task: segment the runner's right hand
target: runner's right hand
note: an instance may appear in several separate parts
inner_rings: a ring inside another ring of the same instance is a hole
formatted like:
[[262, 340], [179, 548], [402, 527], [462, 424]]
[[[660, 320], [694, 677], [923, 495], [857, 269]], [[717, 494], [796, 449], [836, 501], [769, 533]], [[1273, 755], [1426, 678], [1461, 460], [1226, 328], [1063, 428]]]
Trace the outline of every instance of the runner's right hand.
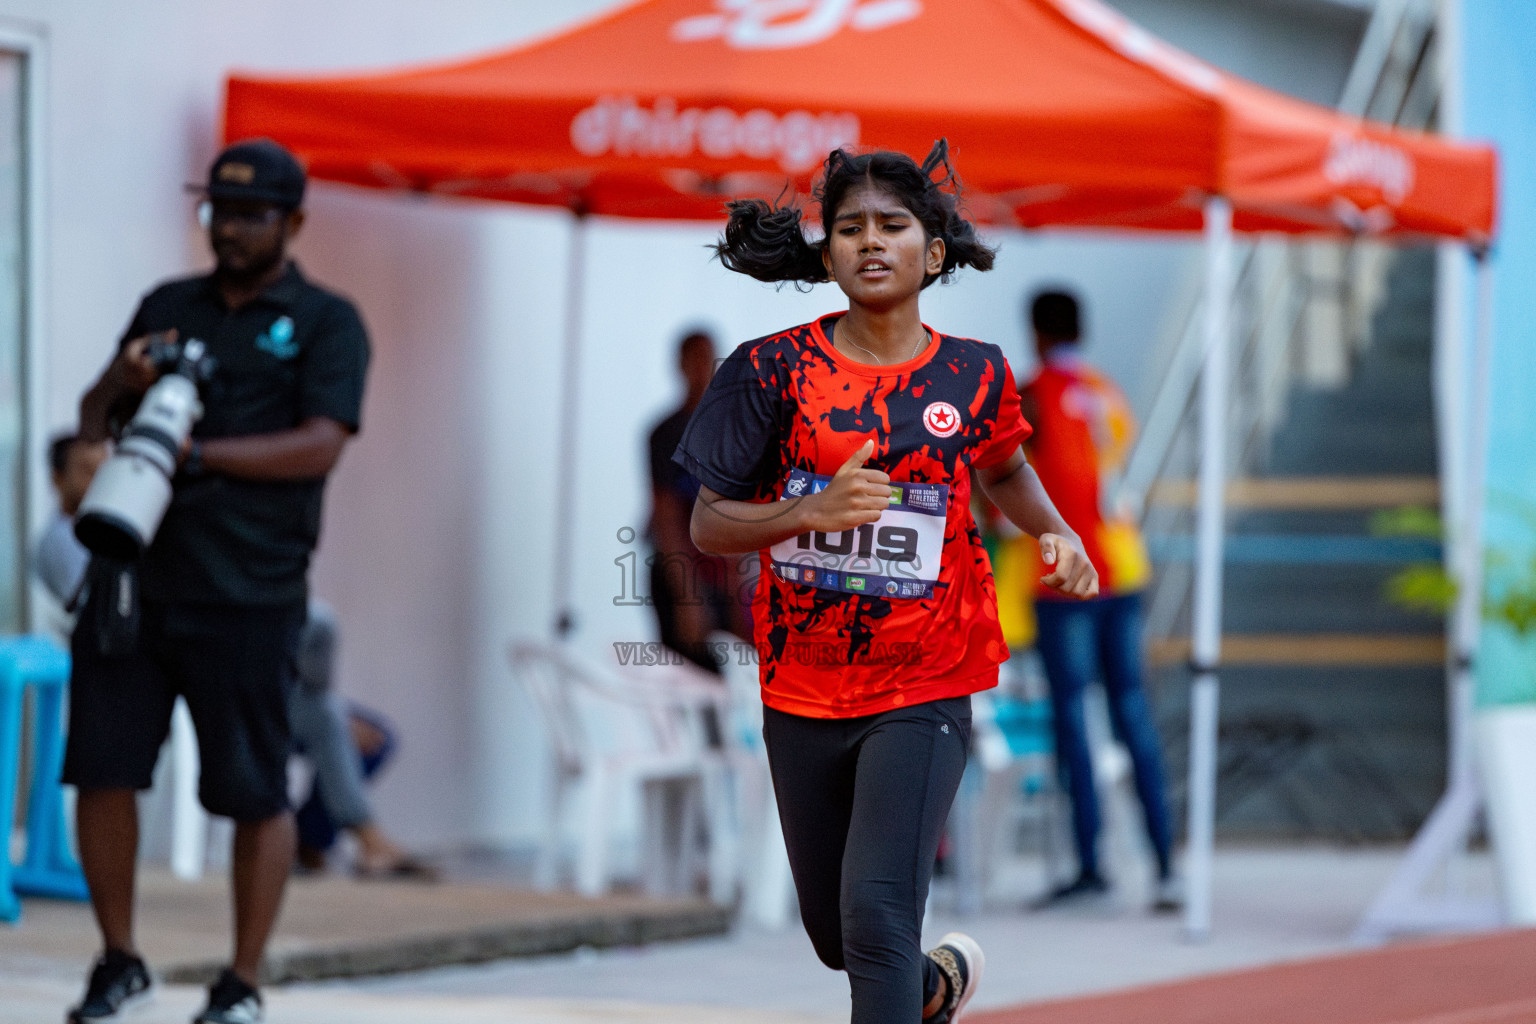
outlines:
[[867, 440], [836, 472], [824, 490], [802, 499], [807, 529], [825, 533], [838, 533], [878, 520], [889, 506], [891, 494], [890, 477], [882, 471], [863, 467], [874, 450], [874, 440]]

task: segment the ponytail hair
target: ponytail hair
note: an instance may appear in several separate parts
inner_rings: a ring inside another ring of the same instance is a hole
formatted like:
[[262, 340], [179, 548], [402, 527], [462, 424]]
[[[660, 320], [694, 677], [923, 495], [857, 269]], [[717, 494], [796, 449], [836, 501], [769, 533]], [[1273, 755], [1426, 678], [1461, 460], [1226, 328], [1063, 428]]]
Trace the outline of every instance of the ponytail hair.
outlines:
[[744, 199], [727, 203], [728, 219], [723, 237], [714, 247], [716, 255], [726, 268], [769, 283], [795, 282], [807, 286], [828, 280], [819, 245], [814, 245], [806, 239], [801, 226], [802, 212], [793, 202], [778, 207], [760, 199]]
[[959, 212], [960, 184], [950, 163], [947, 140], [940, 138], [920, 166], [905, 154], [883, 151], [855, 154], [839, 147], [828, 155], [812, 195], [821, 213], [822, 239], [813, 243], [804, 236], [801, 209], [791, 201], [779, 206], [757, 198], [728, 202], [728, 222], [722, 239], [713, 246], [716, 256], [729, 269], [769, 283], [794, 282], [799, 288], [829, 280], [822, 258], [836, 212], [847, 192], [864, 185], [888, 192], [919, 220], [928, 239], [940, 238], [946, 245], [941, 272], [924, 278], [924, 289], [936, 280], [948, 282], [956, 270], [967, 265], [983, 272], [993, 267], [997, 250], [981, 242], [974, 225]]

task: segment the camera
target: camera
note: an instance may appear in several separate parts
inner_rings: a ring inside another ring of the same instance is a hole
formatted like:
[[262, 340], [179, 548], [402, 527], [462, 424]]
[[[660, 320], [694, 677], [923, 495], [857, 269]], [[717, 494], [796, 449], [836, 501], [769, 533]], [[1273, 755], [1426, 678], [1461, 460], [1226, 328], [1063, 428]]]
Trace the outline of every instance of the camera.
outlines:
[[[204, 354], [206, 346], [199, 339], [193, 338], [184, 343], [161, 334], [151, 336], [145, 350], [145, 356], [160, 374], [179, 372], [200, 384], [205, 380], [212, 367], [212, 359]], [[184, 358], [188, 360], [193, 372], [189, 374], [181, 369]]]
[[82, 501], [75, 525], [76, 536], [91, 552], [123, 561], [137, 559], [148, 549], [171, 501], [173, 478], [181, 451], [203, 411], [198, 390], [213, 374], [214, 364], [203, 341], [192, 337], [183, 342], [157, 337], [146, 347], [146, 355], [162, 376], [149, 388], [110, 457], [101, 465]]

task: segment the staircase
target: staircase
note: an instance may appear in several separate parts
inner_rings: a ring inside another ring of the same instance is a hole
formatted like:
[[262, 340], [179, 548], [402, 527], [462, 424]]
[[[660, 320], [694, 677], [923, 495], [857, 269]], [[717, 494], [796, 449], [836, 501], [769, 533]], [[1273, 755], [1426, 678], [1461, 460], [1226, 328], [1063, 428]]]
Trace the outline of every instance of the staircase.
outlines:
[[[1440, 559], [1438, 543], [1372, 536], [1368, 525], [1375, 511], [1406, 504], [1439, 505], [1433, 409], [1431, 402], [1434, 258], [1428, 250], [1391, 250], [1367, 239], [1293, 242], [1265, 239], [1239, 245], [1231, 329], [1233, 384], [1227, 427], [1229, 457], [1217, 827], [1224, 836], [1381, 840], [1406, 838], [1416, 830], [1442, 790], [1446, 758], [1444, 622], [1396, 610], [1383, 599], [1383, 582], [1410, 562]], [[1193, 407], [1202, 356], [1198, 267], [1191, 265], [1186, 286], [1173, 299], [1158, 346], [1158, 387], [1115, 499], [1140, 515], [1159, 572], [1147, 596], [1147, 627], [1157, 707], [1177, 798], [1187, 780], [1189, 623], [1198, 440]], [[1434, 0], [1377, 0], [1339, 102], [1339, 111], [1419, 130], [1435, 130], [1441, 95], [1438, 8]]]
[[[1406, 838], [1415, 831], [1443, 789], [1446, 746], [1443, 621], [1393, 608], [1382, 596], [1385, 580], [1409, 562], [1439, 559], [1438, 543], [1372, 536], [1369, 521], [1377, 508], [1438, 503], [1431, 380], [1434, 262], [1431, 250], [1407, 250], [1390, 257], [1383, 296], [1342, 386], [1291, 385], [1278, 425], [1244, 461], [1250, 471], [1229, 486], [1217, 826], [1223, 836], [1371, 841]], [[1156, 594], [1151, 604], [1175, 609], [1151, 636], [1154, 693], [1177, 796], [1186, 774], [1188, 674], [1188, 600], [1181, 586], [1175, 604]], [[1149, 494], [1149, 541], [1161, 575], [1178, 585], [1193, 551], [1185, 509], [1194, 502], [1189, 481], [1164, 479]]]

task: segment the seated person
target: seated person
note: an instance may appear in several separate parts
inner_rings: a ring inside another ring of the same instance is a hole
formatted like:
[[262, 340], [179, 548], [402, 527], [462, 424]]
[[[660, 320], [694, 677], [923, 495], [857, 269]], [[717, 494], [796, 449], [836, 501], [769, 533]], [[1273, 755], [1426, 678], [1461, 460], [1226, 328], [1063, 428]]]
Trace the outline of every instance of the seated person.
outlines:
[[289, 722], [299, 751], [310, 759], [316, 769], [311, 793], [297, 812], [299, 870], [306, 872], [323, 871], [339, 830], [350, 831], [359, 845], [353, 871], [361, 878], [408, 878], [430, 881], [439, 877], [435, 868], [401, 850], [375, 822], [363, 786], [383, 765], [394, 748], [394, 734], [380, 714], [345, 701], [331, 689], [337, 638], [336, 614], [325, 602], [311, 598], [308, 618], [301, 632], [297, 658], [297, 684], [289, 695]]
[[107, 443], [86, 441], [71, 432], [54, 437], [49, 449], [51, 480], [57, 499], [57, 509], [39, 540], [34, 555], [34, 572], [42, 584], [66, 611], [70, 611], [84, 578], [90, 554], [74, 535], [74, 518], [96, 471], [108, 455]]
[[[335, 614], [324, 602], [311, 601], [310, 616], [301, 633], [298, 661], [298, 683], [288, 697], [290, 725], [297, 749], [311, 759], [317, 769], [311, 794], [297, 815], [299, 835], [298, 861], [302, 870], [322, 871], [339, 828], [351, 832], [359, 845], [354, 870], [361, 877], [436, 878], [435, 869], [404, 852], [375, 823], [363, 789], [363, 780], [378, 772], [392, 751], [395, 739], [385, 720], [378, 713], [343, 701], [330, 690], [336, 631]], [[51, 474], [59, 508], [41, 537], [35, 551], [34, 572], [67, 613], [73, 610], [91, 555], [73, 533], [74, 518], [95, 473], [108, 454], [106, 443], [85, 441], [72, 434], [60, 434], [50, 445]], [[58, 632], [69, 633], [72, 621], [60, 622]]]

